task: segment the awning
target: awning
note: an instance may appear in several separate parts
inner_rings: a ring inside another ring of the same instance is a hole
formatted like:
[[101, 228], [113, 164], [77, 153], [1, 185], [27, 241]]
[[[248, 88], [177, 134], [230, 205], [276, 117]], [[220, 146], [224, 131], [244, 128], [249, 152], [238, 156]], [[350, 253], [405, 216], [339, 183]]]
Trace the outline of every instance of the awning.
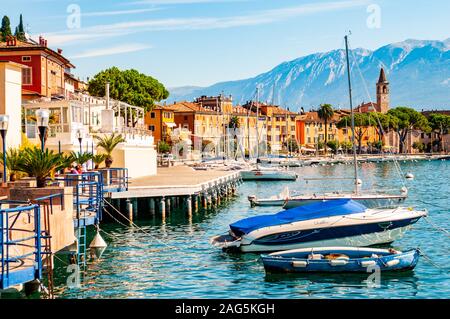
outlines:
[[176, 123], [172, 122], [164, 122], [164, 123], [167, 127], [172, 128], [177, 127]]

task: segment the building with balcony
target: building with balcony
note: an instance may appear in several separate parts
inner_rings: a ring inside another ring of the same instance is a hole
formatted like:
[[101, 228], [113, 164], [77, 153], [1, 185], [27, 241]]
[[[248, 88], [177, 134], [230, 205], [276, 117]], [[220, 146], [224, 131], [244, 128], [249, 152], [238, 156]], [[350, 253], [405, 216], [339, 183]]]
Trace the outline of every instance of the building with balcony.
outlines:
[[22, 94], [23, 100], [30, 100], [38, 98], [50, 98], [54, 97], [59, 98], [63, 97], [66, 93], [66, 73], [70, 73], [70, 70], [75, 67], [68, 59], [63, 56], [61, 49], [54, 50], [48, 47], [47, 42], [44, 38], [40, 37], [38, 42], [31, 40], [24, 42], [17, 39], [11, 36], [4, 42], [0, 42], [0, 59], [17, 63], [24, 65], [22, 72]]
[[50, 149], [63, 152], [78, 151], [97, 153], [103, 151], [96, 148], [96, 142], [93, 136], [103, 136], [115, 133], [124, 136], [125, 142], [120, 144], [114, 151], [112, 155], [114, 159], [112, 167], [127, 167], [130, 177], [150, 176], [156, 174], [156, 153], [152, 132], [146, 127], [144, 117], [144, 110], [139, 107], [132, 106], [122, 102], [100, 98], [96, 98], [80, 94], [77, 99], [44, 102], [36, 101], [23, 104], [24, 112], [23, 129], [28, 139], [33, 143], [39, 143], [38, 130], [35, 119], [35, 114], [38, 109], [47, 109], [50, 113], [50, 121], [46, 146]]

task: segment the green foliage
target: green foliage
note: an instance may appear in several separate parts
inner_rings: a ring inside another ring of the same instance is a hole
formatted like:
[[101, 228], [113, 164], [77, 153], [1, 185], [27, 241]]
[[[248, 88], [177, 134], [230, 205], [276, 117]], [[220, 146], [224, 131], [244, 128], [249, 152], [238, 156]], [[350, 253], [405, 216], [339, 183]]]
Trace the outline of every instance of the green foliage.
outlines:
[[321, 150], [325, 148], [325, 143], [323, 141], [319, 141], [317, 144], [317, 149], [320, 150]]
[[68, 157], [54, 152], [47, 149], [44, 151], [37, 147], [33, 147], [31, 148], [27, 148], [21, 152], [20, 158], [17, 164], [17, 170], [25, 173], [36, 178], [37, 183], [37, 187], [44, 187], [46, 178], [48, 178], [54, 172], [62, 169], [67, 166], [67, 161]]
[[297, 153], [299, 150], [299, 146], [295, 138], [289, 138], [287, 142], [283, 144], [285, 144], [285, 146], [289, 152]]
[[334, 154], [337, 154], [337, 152], [339, 148], [340, 145], [338, 141], [336, 140], [330, 140], [332, 141], [328, 141], [327, 146], [332, 150]]
[[348, 141], [345, 141], [340, 143], [340, 147], [343, 148], [341, 149], [348, 153], [349, 152], [351, 151], [353, 146], [352, 142]]
[[[21, 153], [19, 149], [11, 148], [7, 150], [6, 155], [6, 167], [10, 174], [17, 174], [19, 171], [19, 165], [21, 158]], [[4, 165], [3, 160], [3, 153], [0, 152], [0, 162], [3, 166]]]
[[171, 148], [169, 144], [168, 143], [164, 141], [160, 141], [158, 145], [158, 152], [161, 153], [166, 153], [170, 152]]
[[426, 147], [427, 146], [423, 143], [419, 141], [417, 141], [413, 143], [412, 147], [422, 153], [423, 152], [425, 151]]
[[396, 122], [393, 128], [397, 133], [399, 137], [400, 143], [400, 153], [404, 153], [405, 149], [404, 147], [408, 132], [409, 133], [414, 129], [423, 131], [428, 133], [431, 129], [429, 123], [426, 117], [422, 114], [411, 108], [405, 107], [398, 107], [388, 111], [388, 114], [396, 118]]
[[[362, 144], [362, 140], [369, 126], [376, 125], [373, 118], [373, 114], [371, 117], [370, 113], [354, 113], [355, 133], [355, 140], [358, 144], [359, 151], [361, 150]], [[337, 128], [343, 128], [347, 127], [349, 130], [351, 127], [351, 116], [344, 116], [337, 124]]]
[[106, 154], [97, 154], [93, 156], [92, 159], [94, 163], [96, 168], [98, 168], [100, 164], [101, 164], [106, 160], [107, 156]]
[[23, 24], [23, 18], [21, 13], [20, 17], [20, 21], [18, 26], [16, 27], [15, 32], [15, 36], [16, 36], [18, 40], [22, 41], [26, 41], [25, 30]]
[[93, 154], [88, 152], [82, 153], [72, 151], [69, 156], [70, 156], [72, 160], [71, 162], [75, 162], [80, 165], [82, 165], [84, 164], [93, 158]]
[[0, 31], [1, 41], [5, 42], [7, 37], [12, 35], [9, 17], [5, 15], [2, 19], [2, 21]]
[[[332, 119], [334, 115], [334, 111], [332, 105], [328, 104], [322, 104], [319, 109], [318, 112], [318, 114], [319, 118], [323, 120], [325, 125], [325, 144], [327, 144], [328, 140], [328, 122]], [[327, 153], [327, 150], [325, 150], [325, 153]]]
[[111, 135], [101, 136], [94, 136], [94, 137], [97, 141], [97, 147], [98, 147], [102, 148], [105, 152], [107, 156], [107, 158], [111, 158], [111, 155], [113, 151], [117, 146], [119, 144], [126, 141], [125, 140], [120, 133], [119, 135], [112, 133]]
[[105, 96], [105, 86], [108, 81], [110, 84], [110, 97], [117, 100], [136, 106], [144, 108], [147, 111], [153, 108], [155, 102], [168, 98], [169, 94], [164, 85], [154, 78], [138, 72], [137, 70], [132, 69], [123, 71], [116, 67], [112, 67], [97, 74], [89, 82], [88, 90], [91, 95], [98, 96]]
[[240, 127], [239, 118], [238, 116], [232, 116], [230, 119], [229, 123], [228, 124], [228, 128], [236, 129]]

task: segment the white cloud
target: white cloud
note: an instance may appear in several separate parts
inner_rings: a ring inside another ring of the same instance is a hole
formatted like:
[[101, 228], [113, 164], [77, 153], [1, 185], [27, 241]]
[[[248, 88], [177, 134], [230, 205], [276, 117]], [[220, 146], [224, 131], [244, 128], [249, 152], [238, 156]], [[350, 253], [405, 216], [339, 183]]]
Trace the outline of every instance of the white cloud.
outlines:
[[139, 1], [132, 2], [129, 4], [148, 4], [161, 5], [180, 4], [184, 4], [205, 3], [219, 3], [234, 2], [238, 2], [249, 1], [247, 0], [143, 0]]
[[145, 50], [151, 48], [151, 46], [142, 44], [125, 44], [117, 46], [105, 48], [101, 48], [87, 51], [71, 56], [70, 58], [75, 59], [89, 58], [94, 57], [114, 55], [120, 54], [140, 51]]
[[81, 12], [81, 16], [84, 17], [89, 17], [110, 16], [119, 15], [136, 14], [149, 12], [161, 10], [158, 8], [148, 8], [144, 9], [124, 10], [109, 11], [89, 12]]
[[[50, 33], [45, 35], [51, 44], [69, 44], [78, 39], [86, 39], [101, 38], [112, 36], [144, 32], [171, 30], [195, 30], [218, 29], [266, 24], [284, 20], [297, 16], [348, 9], [367, 5], [368, 0], [349, 0], [345, 1], [341, 1], [307, 4], [291, 7], [261, 11], [244, 15], [227, 17], [185, 18], [151, 19], [103, 25], [99, 25], [83, 28], [76, 31]], [[167, 0], [170, 1], [212, 1], [210, 0]]]

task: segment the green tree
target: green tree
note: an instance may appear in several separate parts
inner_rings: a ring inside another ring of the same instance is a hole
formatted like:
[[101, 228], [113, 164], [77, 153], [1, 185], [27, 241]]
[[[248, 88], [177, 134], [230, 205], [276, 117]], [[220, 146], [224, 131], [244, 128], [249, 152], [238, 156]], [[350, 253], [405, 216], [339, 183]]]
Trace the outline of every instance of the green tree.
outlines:
[[94, 136], [94, 137], [97, 141], [97, 147], [98, 147], [102, 148], [105, 152], [106, 156], [105, 160], [105, 164], [107, 168], [110, 168], [113, 162], [112, 154], [113, 150], [117, 147], [117, 145], [123, 142], [125, 142], [125, 140], [122, 136], [121, 134], [117, 135], [114, 133], [110, 134], [112, 135], [106, 136]]
[[168, 143], [164, 141], [160, 141], [158, 144], [158, 152], [161, 153], [166, 153], [170, 152], [171, 148], [171, 147]]
[[[156, 102], [163, 100], [169, 97], [169, 93], [164, 86], [164, 85], [154, 78], [138, 72], [139, 71], [133, 69], [129, 70], [121, 70], [117, 67], [113, 67], [96, 74], [89, 82], [88, 90], [91, 95], [98, 96], [105, 96], [105, 86], [108, 81], [110, 84], [110, 98], [118, 100], [134, 106], [142, 107], [146, 111], [151, 110]], [[128, 119], [132, 118], [128, 115]], [[136, 123], [132, 123], [133, 127]]]
[[[332, 105], [328, 104], [322, 104], [319, 109], [318, 112], [318, 117], [322, 120], [324, 121], [325, 127], [325, 141], [324, 139], [325, 145], [326, 145], [328, 141], [328, 122], [332, 119], [334, 115], [334, 111]], [[327, 151], [325, 148], [325, 153], [326, 155]]]
[[106, 160], [107, 156], [106, 154], [97, 154], [93, 156], [92, 159], [95, 165], [95, 169], [98, 169], [100, 165], [101, 164]]
[[327, 146], [332, 150], [334, 154], [337, 154], [337, 152], [339, 148], [340, 145], [338, 141], [336, 140], [331, 140], [327, 142]]
[[411, 108], [405, 107], [398, 107], [388, 111], [388, 113], [397, 119], [394, 128], [399, 137], [400, 147], [399, 152], [404, 154], [405, 150], [405, 142], [408, 135], [412, 130], [421, 130], [428, 133], [431, 129], [429, 126], [428, 120], [425, 116]]
[[[358, 146], [358, 152], [361, 152], [362, 146], [362, 142], [363, 138], [367, 131], [369, 127], [374, 124], [373, 120], [368, 113], [354, 113], [355, 133], [355, 140]], [[337, 124], [337, 128], [349, 128], [348, 124], [352, 123], [351, 122], [351, 116], [344, 116]]]
[[12, 35], [9, 17], [5, 15], [2, 19], [2, 22], [0, 30], [1, 37], [1, 41], [5, 42], [7, 37]]
[[21, 13], [20, 16], [20, 20], [19, 24], [16, 28], [15, 35], [20, 41], [26, 41], [25, 31], [23, 23], [23, 18]]
[[292, 153], [298, 153], [299, 149], [299, 146], [295, 138], [289, 138], [287, 142], [284, 143], [287, 150]]
[[426, 149], [426, 145], [424, 143], [416, 141], [416, 142], [413, 143], [412, 147], [417, 150], [421, 153]]
[[449, 133], [450, 127], [450, 116], [448, 115], [441, 114], [435, 113], [431, 113], [428, 119], [431, 128], [438, 136], [439, 147], [439, 151], [443, 151], [444, 150], [443, 141], [443, 136]]

